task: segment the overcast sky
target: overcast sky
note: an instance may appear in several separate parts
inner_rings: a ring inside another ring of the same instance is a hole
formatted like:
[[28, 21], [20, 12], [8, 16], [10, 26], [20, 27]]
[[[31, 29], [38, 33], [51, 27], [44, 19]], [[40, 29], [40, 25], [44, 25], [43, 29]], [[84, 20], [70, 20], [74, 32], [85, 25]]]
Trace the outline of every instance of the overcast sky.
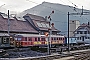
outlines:
[[[82, 8], [83, 5], [85, 10], [86, 9], [90, 10], [90, 6], [89, 8], [90, 4], [90, 0], [0, 0], [0, 11], [5, 12], [9, 9], [11, 11], [21, 12], [27, 9], [29, 9], [39, 4], [40, 4], [45, 1], [46, 2], [57, 3], [67, 5], [74, 6], [74, 4], [77, 5], [78, 8]], [[7, 9], [7, 10], [6, 11], [6, 9]]]

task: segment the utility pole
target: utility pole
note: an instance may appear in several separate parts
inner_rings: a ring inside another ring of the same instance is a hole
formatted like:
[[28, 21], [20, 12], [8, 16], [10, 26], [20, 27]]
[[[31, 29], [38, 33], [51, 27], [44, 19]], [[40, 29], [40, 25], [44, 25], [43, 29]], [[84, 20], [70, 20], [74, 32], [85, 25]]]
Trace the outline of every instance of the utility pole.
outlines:
[[68, 14], [68, 52], [70, 52], [69, 40], [69, 11]]
[[8, 35], [10, 35], [10, 22], [9, 17], [10, 19], [9, 14], [9, 9], [8, 11]]

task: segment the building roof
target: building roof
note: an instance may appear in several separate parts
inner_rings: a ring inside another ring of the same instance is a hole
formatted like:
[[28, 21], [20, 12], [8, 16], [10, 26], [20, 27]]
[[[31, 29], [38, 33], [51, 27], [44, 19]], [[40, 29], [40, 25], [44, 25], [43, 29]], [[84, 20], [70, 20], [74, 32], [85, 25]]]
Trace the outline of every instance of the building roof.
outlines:
[[80, 29], [84, 29], [84, 28], [88, 30], [89, 32], [90, 30], [90, 25], [84, 23], [78, 27], [74, 32]]
[[40, 16], [35, 15], [31, 14], [27, 14], [25, 15], [30, 17], [30, 18], [34, 20], [38, 20], [45, 21], [46, 19]]
[[[32, 28], [30, 24], [26, 21], [24, 21], [18, 20], [14, 18], [15, 19], [10, 19], [10, 31], [19, 32], [25, 32], [38, 33], [34, 28]], [[0, 15], [0, 31], [8, 31], [8, 18], [5, 17], [5, 19], [3, 15]]]
[[[46, 30], [46, 32], [49, 28], [49, 21], [48, 21], [43, 17], [35, 15], [29, 14], [24, 15], [29, 17], [31, 17], [29, 18], [33, 21], [31, 22], [30, 20], [31, 25], [33, 22], [33, 26], [34, 25], [41, 30]], [[56, 31], [59, 32], [61, 31], [57, 30], [53, 25], [52, 30], [52, 31]], [[29, 19], [28, 18], [28, 20], [29, 20]]]

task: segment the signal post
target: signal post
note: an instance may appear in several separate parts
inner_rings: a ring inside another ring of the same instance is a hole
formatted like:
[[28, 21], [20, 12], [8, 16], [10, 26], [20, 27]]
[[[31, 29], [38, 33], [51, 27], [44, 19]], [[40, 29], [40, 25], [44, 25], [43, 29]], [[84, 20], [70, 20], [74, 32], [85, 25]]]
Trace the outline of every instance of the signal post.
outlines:
[[50, 45], [49, 36], [48, 38], [49, 33], [47, 32], [45, 32], [46, 39], [47, 43], [47, 48], [48, 46], [47, 50], [49, 56], [50, 54]]

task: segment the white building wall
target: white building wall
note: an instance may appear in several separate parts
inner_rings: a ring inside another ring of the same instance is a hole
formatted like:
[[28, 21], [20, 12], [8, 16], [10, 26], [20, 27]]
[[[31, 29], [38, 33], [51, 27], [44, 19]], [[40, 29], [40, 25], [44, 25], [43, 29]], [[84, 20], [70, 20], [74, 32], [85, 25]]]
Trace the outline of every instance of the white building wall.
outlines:
[[[77, 30], [83, 33], [82, 34], [80, 33], [79, 32], [78, 35], [76, 30], [75, 35], [73, 36], [77, 37], [77, 40], [75, 40], [79, 43], [90, 43], [90, 34], [86, 28], [82, 28], [84, 29]], [[87, 34], [85, 34], [85, 31], [87, 31]]]

